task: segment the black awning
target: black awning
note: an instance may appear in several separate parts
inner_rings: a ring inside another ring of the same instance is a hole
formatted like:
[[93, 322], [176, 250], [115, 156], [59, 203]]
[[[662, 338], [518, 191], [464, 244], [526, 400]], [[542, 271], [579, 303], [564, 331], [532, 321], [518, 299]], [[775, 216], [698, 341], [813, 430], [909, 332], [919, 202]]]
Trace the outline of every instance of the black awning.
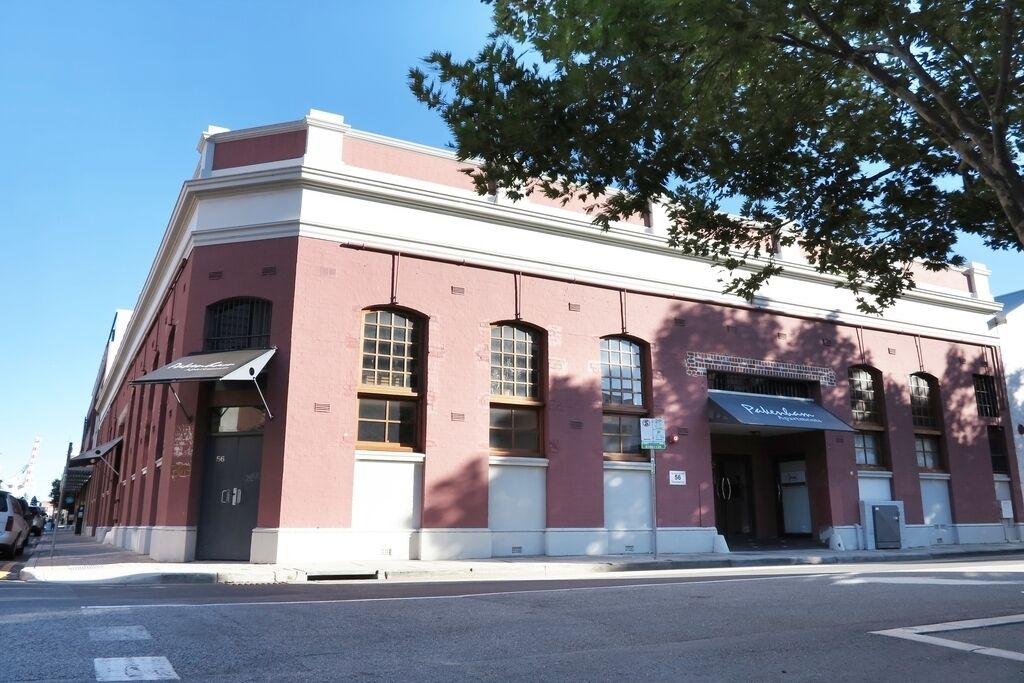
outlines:
[[253, 380], [264, 368], [277, 350], [273, 349], [248, 349], [199, 354], [180, 358], [139, 378], [132, 380], [130, 384], [164, 384], [174, 382], [233, 380]]
[[64, 486], [64, 494], [76, 496], [90, 479], [92, 475], [92, 469], [88, 467], [69, 467], [66, 472]]
[[738, 425], [783, 428], [789, 430], [822, 430], [851, 432], [855, 430], [829, 411], [809, 399], [790, 398], [710, 390], [708, 394], [712, 405], [712, 421]]
[[68, 467], [74, 467], [91, 465], [93, 461], [104, 456], [116, 447], [122, 440], [122, 436], [99, 445], [92, 449], [84, 450], [80, 453], [72, 457], [68, 461]]

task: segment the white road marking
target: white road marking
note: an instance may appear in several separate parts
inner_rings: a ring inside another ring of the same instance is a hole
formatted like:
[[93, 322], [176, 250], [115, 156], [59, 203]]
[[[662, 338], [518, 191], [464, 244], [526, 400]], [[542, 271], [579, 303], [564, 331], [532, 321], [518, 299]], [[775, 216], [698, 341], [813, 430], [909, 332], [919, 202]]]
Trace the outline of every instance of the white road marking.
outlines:
[[691, 585], [698, 586], [713, 583], [722, 583], [795, 579], [820, 578], [819, 576], [798, 575], [800, 576], [775, 576], [736, 578], [701, 581], [697, 582], [690, 581], [579, 587], [512, 591], [503, 591], [431, 596], [407, 596], [321, 600], [242, 602], [196, 603], [163, 603], [132, 605], [112, 605], [82, 606], [81, 610], [119, 610], [165, 608], [193, 608], [216, 607], [305, 605], [381, 602], [390, 602], [428, 600], [447, 600], [473, 598], [484, 598], [492, 596], [506, 596], [622, 589], [633, 589]]
[[122, 641], [145, 640], [151, 639], [151, 635], [146, 628], [140, 625], [133, 625], [131, 626], [95, 627], [89, 627], [89, 636], [92, 641]]
[[953, 579], [926, 577], [882, 577], [871, 576], [867, 577], [844, 578], [835, 580], [832, 585], [840, 585], [885, 584], [931, 585], [963, 586], [1020, 584], [1020, 581], [965, 579]]
[[926, 634], [948, 631], [954, 631], [974, 629], [1020, 623], [1024, 622], [1024, 613], [1008, 616], [966, 620], [870, 632], [871, 633], [939, 646], [960, 651], [997, 657], [1024, 662], [1024, 653], [977, 645], [966, 642], [932, 636]]
[[94, 665], [97, 681], [179, 680], [178, 676], [166, 657], [129, 657], [125, 658], [94, 658]]

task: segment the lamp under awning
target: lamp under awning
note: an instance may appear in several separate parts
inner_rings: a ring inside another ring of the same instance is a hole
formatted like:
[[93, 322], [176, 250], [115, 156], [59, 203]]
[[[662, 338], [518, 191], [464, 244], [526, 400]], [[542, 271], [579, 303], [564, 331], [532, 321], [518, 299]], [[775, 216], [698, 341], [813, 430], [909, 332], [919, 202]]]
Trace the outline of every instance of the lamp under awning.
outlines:
[[162, 384], [174, 382], [251, 380], [261, 373], [276, 351], [275, 347], [270, 349], [250, 349], [207, 353], [182, 357], [139, 378], [132, 380], [130, 384]]
[[74, 467], [91, 465], [93, 460], [103, 457], [121, 443], [123, 437], [119, 437], [115, 439], [99, 445], [91, 449], [85, 450], [69, 459], [68, 465]]
[[853, 432], [855, 430], [838, 417], [810, 399], [791, 398], [711, 390], [707, 393], [712, 406], [712, 422], [755, 427], [779, 428], [787, 430], [819, 430]]

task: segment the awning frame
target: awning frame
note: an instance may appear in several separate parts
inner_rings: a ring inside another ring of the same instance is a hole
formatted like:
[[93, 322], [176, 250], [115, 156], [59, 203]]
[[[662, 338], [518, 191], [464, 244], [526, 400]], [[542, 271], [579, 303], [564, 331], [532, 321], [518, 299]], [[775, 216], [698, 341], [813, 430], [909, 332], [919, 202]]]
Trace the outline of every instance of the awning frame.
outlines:
[[[197, 360], [198, 356], [185, 356], [176, 360], [141, 377], [131, 381], [131, 385], [152, 384], [165, 384], [170, 390], [186, 419], [191, 423], [195, 420], [186, 408], [175, 389], [174, 384], [183, 381], [242, 381], [251, 380], [258, 394], [263, 405], [268, 419], [273, 420], [274, 416], [258, 383], [257, 379], [267, 364], [277, 351], [277, 347], [271, 347], [266, 349], [253, 349], [249, 351], [258, 352], [256, 356], [242, 363], [241, 366], [219, 377], [209, 376], [194, 378], [186, 378], [180, 377], [152, 380], [145, 379], [150, 375], [157, 374], [168, 367], [184, 361]], [[242, 350], [215, 352], [199, 355], [208, 358], [219, 353], [235, 353]]]

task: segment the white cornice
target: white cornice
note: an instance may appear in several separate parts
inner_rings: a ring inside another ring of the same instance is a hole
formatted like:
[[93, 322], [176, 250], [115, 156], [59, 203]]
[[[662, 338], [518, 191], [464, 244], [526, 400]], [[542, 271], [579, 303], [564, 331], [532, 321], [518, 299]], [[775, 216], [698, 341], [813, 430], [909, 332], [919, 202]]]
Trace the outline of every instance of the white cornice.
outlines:
[[[110, 380], [103, 388], [97, 402], [101, 414], [107, 410], [115, 392], [124, 380], [130, 358], [134, 358], [180, 263], [190, 254], [194, 244], [188, 225], [199, 198], [256, 192], [283, 187], [312, 189], [568, 237], [662, 254], [693, 263], [707, 265], [710, 261], [682, 254], [667, 245], [665, 238], [620, 225], [605, 231], [598, 230], [588, 218], [572, 212], [526, 203], [513, 204], [493, 203], [472, 193], [349, 167], [339, 172], [292, 165], [187, 181], [183, 185], [111, 371]], [[547, 254], [544, 260], [511, 259], [497, 251], [483, 252], [374, 234], [349, 226], [286, 222], [203, 230], [194, 236], [195, 243], [211, 244], [300, 235], [341, 242], [356, 241], [386, 249], [400, 249], [408, 253], [450, 259], [464, 259], [484, 266], [519, 269], [533, 273], [746, 308], [765, 309], [840, 323], [921, 334], [981, 344], [998, 344], [998, 337], [965, 333], [953, 333], [942, 328], [885, 321], [875, 317], [805, 305], [795, 305], [760, 297], [751, 305], [741, 299], [704, 288], [598, 270], [588, 271], [553, 263]], [[1000, 304], [922, 286], [902, 297], [907, 300], [990, 315], [1002, 308]], [[308, 124], [305, 120], [216, 134], [211, 139], [223, 141], [302, 129]], [[820, 274], [808, 265], [786, 262], [781, 277], [834, 286], [841, 278]], [[351, 130], [346, 134], [452, 159], [456, 156], [438, 149]]]

